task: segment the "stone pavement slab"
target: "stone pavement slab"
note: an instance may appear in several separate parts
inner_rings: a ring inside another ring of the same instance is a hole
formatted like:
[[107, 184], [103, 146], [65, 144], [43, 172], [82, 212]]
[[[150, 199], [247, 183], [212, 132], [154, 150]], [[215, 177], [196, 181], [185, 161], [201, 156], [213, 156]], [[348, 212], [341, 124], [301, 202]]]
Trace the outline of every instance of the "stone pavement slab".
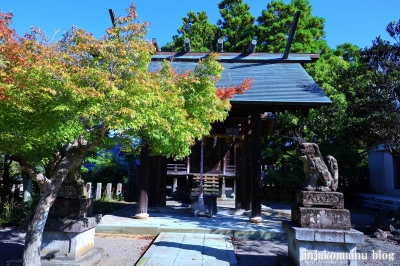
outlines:
[[135, 219], [136, 209], [136, 204], [109, 215], [105, 215], [96, 227], [96, 232], [103, 233], [132, 234], [138, 234], [157, 235], [162, 232], [181, 233], [190, 233], [217, 234], [233, 236], [239, 238], [257, 238], [266, 239], [277, 238], [279, 239], [286, 238], [281, 226], [282, 220], [287, 220], [283, 213], [274, 211], [266, 212], [262, 212], [263, 223], [256, 224], [249, 222], [249, 216], [239, 213], [232, 208], [228, 207], [218, 207], [218, 213], [212, 217], [204, 216], [195, 216], [191, 211], [190, 207], [182, 205], [154, 208], [148, 211], [149, 215], [147, 219]]
[[233, 247], [229, 236], [215, 234], [189, 233], [169, 233], [162, 232], [158, 236], [153, 244], [141, 258], [136, 265], [141, 266], [150, 266], [167, 265], [171, 266], [184, 265], [237, 265], [237, 263]]
[[225, 201], [218, 205], [218, 212], [211, 217], [207, 216], [194, 215], [189, 205], [175, 202], [170, 203], [166, 207], [152, 208], [148, 210], [149, 217], [145, 219], [139, 219], [135, 218], [137, 206], [133, 205], [103, 217], [101, 221], [96, 227], [96, 232], [101, 233], [158, 235], [155, 241], [141, 258], [136, 265], [156, 266], [169, 265], [181, 265], [186, 266], [191, 265], [237, 265], [233, 244], [230, 237], [241, 238], [272, 239], [285, 239], [286, 237], [281, 225], [282, 220], [289, 220], [285, 213], [269, 208], [261, 213], [263, 222], [257, 224], [249, 222], [249, 216], [244, 212], [233, 208], [234, 202]]

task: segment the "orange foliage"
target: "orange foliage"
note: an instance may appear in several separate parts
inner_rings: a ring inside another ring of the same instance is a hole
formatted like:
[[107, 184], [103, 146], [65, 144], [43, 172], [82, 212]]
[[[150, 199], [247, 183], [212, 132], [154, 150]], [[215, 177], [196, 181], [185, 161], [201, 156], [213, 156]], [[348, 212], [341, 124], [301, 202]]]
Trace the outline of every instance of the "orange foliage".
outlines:
[[23, 75], [20, 74], [26, 70], [36, 66], [42, 66], [46, 64], [46, 57], [49, 57], [51, 53], [51, 49], [50, 49], [44, 45], [38, 44], [35, 40], [41, 33], [34, 29], [32, 30], [31, 34], [28, 34], [24, 37], [18, 36], [15, 31], [9, 27], [12, 21], [13, 15], [12, 13], [4, 13], [0, 12], [0, 93], [0, 101], [9, 98], [5, 93], [7, 84], [19, 84], [14, 87], [18, 87], [22, 89], [28, 89], [27, 85], [29, 80]]
[[232, 86], [227, 88], [223, 87], [218, 88], [216, 92], [217, 97], [218, 97], [221, 99], [226, 99], [233, 98], [235, 94], [243, 94], [250, 89], [251, 86], [253, 82], [253, 80], [252, 78], [248, 78], [243, 80], [242, 84], [241, 84], [238, 86]]

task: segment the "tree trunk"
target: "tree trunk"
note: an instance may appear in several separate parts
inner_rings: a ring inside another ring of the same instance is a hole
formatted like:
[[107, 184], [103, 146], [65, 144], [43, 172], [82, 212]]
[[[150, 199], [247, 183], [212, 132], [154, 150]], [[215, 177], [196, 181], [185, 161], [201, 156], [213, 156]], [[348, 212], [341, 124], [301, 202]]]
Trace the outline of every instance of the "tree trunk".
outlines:
[[23, 266], [36, 266], [41, 265], [40, 251], [41, 247], [43, 233], [48, 216], [49, 211], [57, 196], [59, 190], [68, 173], [79, 161], [81, 154], [77, 153], [71, 153], [64, 157], [61, 161], [53, 175], [50, 179], [47, 178], [32, 167], [26, 166], [22, 166], [23, 170], [28, 172], [33, 179], [38, 183], [40, 190], [41, 197], [40, 198], [32, 219], [29, 224], [26, 236], [23, 257]]
[[40, 197], [39, 201], [32, 220], [29, 225], [25, 240], [24, 250], [23, 257], [23, 265], [26, 266], [41, 265], [40, 251], [41, 247], [43, 233], [44, 229], [47, 219], [50, 208], [55, 200], [58, 193], [51, 193], [51, 192]]
[[23, 266], [37, 266], [41, 265], [40, 251], [42, 242], [42, 238], [49, 211], [57, 196], [59, 190], [68, 173], [80, 163], [84, 153], [92, 150], [99, 145], [105, 134], [107, 127], [104, 123], [95, 127], [99, 130], [96, 131], [97, 135], [94, 141], [90, 145], [83, 139], [75, 140], [66, 147], [65, 153], [65, 157], [56, 156], [54, 161], [57, 162], [52, 168], [50, 179], [46, 177], [34, 167], [29, 165], [21, 158], [17, 160], [20, 164], [23, 171], [27, 172], [38, 185], [40, 189], [40, 194], [41, 196], [32, 219], [28, 227], [25, 242], [23, 257]]

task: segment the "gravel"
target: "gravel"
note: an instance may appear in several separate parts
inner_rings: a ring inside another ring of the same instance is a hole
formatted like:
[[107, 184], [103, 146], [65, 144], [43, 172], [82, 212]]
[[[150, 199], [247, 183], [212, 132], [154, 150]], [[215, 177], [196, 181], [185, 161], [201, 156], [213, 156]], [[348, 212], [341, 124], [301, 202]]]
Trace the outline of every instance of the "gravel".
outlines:
[[101, 247], [104, 251], [101, 260], [94, 265], [99, 266], [123, 266], [134, 265], [139, 259], [146, 251], [156, 237], [157, 236], [135, 235], [126, 235], [104, 234], [95, 234], [95, 247]]

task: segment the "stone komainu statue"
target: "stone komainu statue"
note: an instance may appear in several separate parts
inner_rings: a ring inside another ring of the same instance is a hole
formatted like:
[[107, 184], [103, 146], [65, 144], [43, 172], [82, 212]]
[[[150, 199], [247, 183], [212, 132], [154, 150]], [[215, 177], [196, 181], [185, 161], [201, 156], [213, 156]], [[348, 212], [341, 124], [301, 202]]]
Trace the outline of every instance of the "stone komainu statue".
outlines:
[[338, 165], [336, 160], [333, 156], [327, 155], [324, 161], [320, 152], [318, 145], [314, 143], [302, 143], [299, 147], [300, 158], [303, 162], [304, 166], [304, 170], [306, 177], [306, 182], [304, 190], [311, 191], [336, 191], [338, 184]]

